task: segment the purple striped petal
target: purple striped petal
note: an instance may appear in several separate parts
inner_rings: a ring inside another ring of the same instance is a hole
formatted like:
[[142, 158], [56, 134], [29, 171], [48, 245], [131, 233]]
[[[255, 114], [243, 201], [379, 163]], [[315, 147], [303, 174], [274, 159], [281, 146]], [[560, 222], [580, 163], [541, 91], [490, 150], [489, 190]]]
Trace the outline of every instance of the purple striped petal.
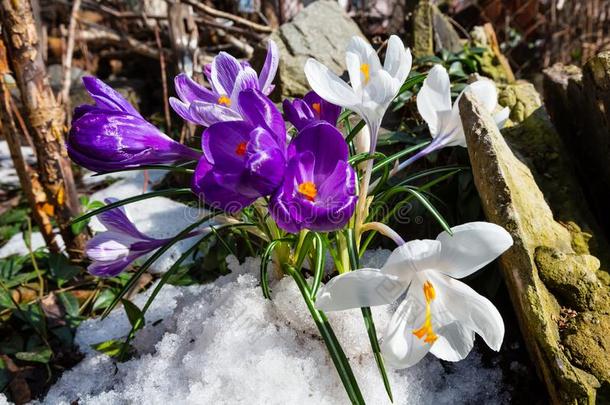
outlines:
[[249, 134], [252, 128], [249, 124], [241, 121], [217, 123], [206, 129], [202, 137], [202, 147], [207, 160], [218, 168], [225, 171], [232, 172], [238, 172], [244, 170], [245, 166], [245, 157], [247, 144], [249, 140]]
[[238, 74], [236, 79], [231, 98], [232, 105], [237, 105], [238, 101], [239, 94], [244, 90], [249, 89], [258, 89], [258, 78], [256, 73], [251, 67], [247, 67]]
[[213, 85], [216, 92], [220, 95], [230, 96], [232, 94], [234, 85], [238, 75], [242, 68], [242, 67], [238, 60], [226, 52], [221, 52], [213, 59], [211, 70], [211, 82]]
[[209, 102], [212, 103], [217, 102], [218, 96], [212, 92], [196, 82], [187, 75], [182, 73], [176, 76], [174, 80], [176, 92], [181, 100], [185, 103], [189, 104], [196, 100]]
[[304, 100], [298, 99], [294, 99], [292, 102], [286, 98], [283, 102], [283, 110], [287, 120], [299, 131], [317, 118], [314, 113]]
[[[141, 233], [127, 216], [126, 212], [123, 206], [118, 207], [107, 211], [105, 211], [97, 216], [98, 220], [106, 227], [108, 231], [112, 231], [124, 234], [136, 239], [146, 239], [147, 237]], [[118, 201], [116, 198], [107, 198], [104, 203], [109, 204]]]
[[278, 68], [279, 62], [279, 51], [277, 45], [273, 40], [269, 40], [267, 47], [267, 53], [265, 61], [259, 77], [259, 88], [265, 95], [269, 95], [272, 91], [273, 87], [272, 83], [275, 77]]
[[304, 129], [299, 134], [291, 143], [289, 149], [289, 156], [309, 151], [313, 153], [316, 158], [316, 166], [315, 171], [323, 176], [331, 173], [335, 168], [338, 161], [347, 161], [349, 153], [347, 145], [341, 133], [333, 126], [324, 121], [320, 121], [311, 124]]
[[136, 116], [140, 117], [139, 113], [122, 95], [100, 80], [91, 76], [87, 76], [82, 79], [85, 87], [99, 108], [110, 110], [119, 111]]
[[205, 126], [210, 126], [216, 123], [230, 121], [238, 121], [242, 119], [240, 114], [230, 108], [217, 104], [213, 104], [200, 101], [195, 101], [190, 106], [189, 111], [195, 122]]
[[316, 118], [327, 122], [336, 127], [338, 118], [341, 112], [341, 107], [334, 104], [328, 102], [320, 97], [316, 92], [312, 90], [305, 95], [303, 99], [307, 104], [313, 111]]

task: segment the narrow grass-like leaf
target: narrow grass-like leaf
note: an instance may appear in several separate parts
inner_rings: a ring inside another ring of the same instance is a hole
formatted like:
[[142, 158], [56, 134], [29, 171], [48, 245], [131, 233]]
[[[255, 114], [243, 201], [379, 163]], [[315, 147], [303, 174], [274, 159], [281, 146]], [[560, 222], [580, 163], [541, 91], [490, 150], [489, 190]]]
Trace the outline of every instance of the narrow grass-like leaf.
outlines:
[[180, 232], [166, 244], [161, 247], [152, 255], [145, 262], [130, 279], [105, 310], [102, 315], [102, 319], [105, 318], [124, 296], [135, 284], [144, 272], [161, 256], [172, 246], [184, 238], [203, 223], [220, 214], [220, 212], [213, 212], [205, 216], [187, 227]]
[[287, 238], [276, 239], [270, 242], [264, 252], [261, 258], [260, 271], [260, 278], [263, 295], [266, 299], [271, 299], [270, 292], [268, 276], [268, 262], [270, 259], [276, 246], [281, 243], [284, 243], [293, 241], [293, 238], [289, 237], [285, 237]]
[[351, 130], [348, 134], [345, 139], [347, 143], [350, 143], [360, 131], [364, 128], [365, 124], [365, 120], [360, 120]]
[[348, 396], [352, 404], [361, 405], [365, 404], [363, 397], [348, 360], [324, 313], [316, 309], [314, 303], [309, 287], [302, 275], [291, 266], [285, 266], [286, 272], [293, 277], [301, 293], [311, 315], [323, 339]]
[[125, 172], [145, 170], [164, 170], [169, 171], [190, 173], [194, 173], [194, 169], [189, 168], [181, 166], [159, 165], [145, 165], [131, 168], [126, 168], [115, 170], [97, 173], [92, 175], [91, 177], [95, 177], [100, 176], [112, 174]]
[[384, 167], [393, 163], [397, 160], [411, 153], [428, 145], [432, 141], [428, 140], [412, 146], [394, 154], [385, 158], [373, 166], [372, 173], [375, 173], [380, 170]]
[[128, 204], [135, 202], [160, 196], [178, 195], [187, 194], [192, 194], [191, 188], [176, 188], [174, 189], [170, 189], [162, 190], [146, 193], [128, 198], [108, 204], [100, 208], [84, 214], [72, 220], [70, 224], [74, 224], [98, 215], [106, 211]]
[[448, 223], [444, 218], [438, 211], [422, 193], [418, 191], [411, 187], [405, 187], [406, 191], [412, 194], [415, 198], [419, 200], [422, 205], [430, 212], [437, 221], [449, 235], [453, 234]]
[[[369, 307], [362, 307], [361, 310], [374, 357], [380, 374], [383, 381], [386, 392], [391, 402], [393, 402], [393, 396], [391, 386], [388, 378], [377, 335], [372, 313]], [[358, 250], [354, 233], [352, 229], [347, 229], [346, 234], [348, 253], [350, 260], [350, 265], [353, 271], [359, 269], [359, 259]]]
[[313, 272], [314, 272], [314, 278], [312, 284], [311, 290], [311, 294], [314, 300], [316, 296], [322, 280], [324, 273], [326, 255], [325, 254], [325, 245], [322, 237], [317, 233], [313, 232], [316, 245], [316, 253]]

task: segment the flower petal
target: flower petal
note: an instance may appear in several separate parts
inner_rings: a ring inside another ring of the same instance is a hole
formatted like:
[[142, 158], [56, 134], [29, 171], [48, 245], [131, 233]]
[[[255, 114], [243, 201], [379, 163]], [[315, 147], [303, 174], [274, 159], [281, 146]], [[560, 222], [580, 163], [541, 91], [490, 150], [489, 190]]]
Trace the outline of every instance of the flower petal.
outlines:
[[504, 107], [504, 108], [495, 114], [493, 118], [499, 128], [502, 129], [505, 125], [505, 124], [509, 117], [511, 111], [509, 107]]
[[436, 297], [432, 305], [432, 316], [439, 319], [441, 327], [448, 325], [453, 321], [461, 323], [463, 327], [472, 330], [481, 336], [490, 348], [496, 351], [500, 349], [503, 339], [505, 330], [502, 318], [495, 306], [487, 299], [462, 282], [435, 271], [426, 271], [418, 274], [418, 278], [425, 279], [433, 284], [436, 292]]
[[224, 171], [235, 173], [242, 171], [245, 166], [244, 158], [245, 154], [240, 152], [240, 149], [247, 146], [249, 139], [249, 134], [252, 128], [248, 123], [241, 121], [233, 121], [229, 122], [221, 122], [214, 124], [206, 129], [202, 137], [202, 147], [207, 160], [212, 164]]
[[338, 311], [356, 308], [366, 307], [389, 304], [395, 301], [404, 291], [406, 287], [395, 277], [384, 274], [377, 269], [366, 268], [342, 274], [331, 279], [320, 291], [317, 296], [315, 306], [319, 309], [325, 311]]
[[[410, 288], [406, 299], [401, 303], [392, 317], [384, 333], [381, 345], [381, 349], [383, 357], [387, 364], [394, 368], [400, 369], [410, 367], [417, 363], [430, 351], [431, 345], [413, 335], [413, 330], [418, 328], [425, 322], [425, 310], [414, 298]], [[421, 286], [418, 286], [418, 291], [421, 291]]]
[[286, 143], [286, 129], [284, 120], [281, 114], [273, 102], [261, 92], [255, 89], [248, 89], [240, 93], [238, 105], [242, 115], [246, 121], [250, 123], [253, 127], [259, 126], [264, 128], [270, 132], [274, 137], [279, 146], [284, 146]]
[[278, 68], [279, 62], [279, 51], [277, 45], [273, 40], [269, 40], [267, 46], [267, 53], [266, 58], [259, 77], [259, 89], [266, 95], [270, 94], [272, 90], [272, 83], [275, 77]]
[[114, 261], [129, 255], [130, 251], [130, 246], [138, 240], [124, 233], [113, 231], [100, 232], [88, 241], [85, 250], [86, 253], [89, 258], [95, 261]]
[[417, 271], [433, 268], [437, 261], [441, 250], [441, 242], [434, 240], [412, 240], [396, 248], [387, 260], [381, 270], [385, 273], [398, 277], [408, 284], [415, 275]]
[[358, 98], [351, 87], [347, 84], [333, 72], [326, 67], [326, 66], [311, 58], [306, 61], [304, 69], [309, 84], [314, 91], [324, 99], [333, 104], [348, 108], [358, 104], [360, 100]]
[[238, 121], [242, 119], [241, 115], [232, 109], [218, 104], [214, 104], [201, 101], [195, 101], [190, 105], [189, 112], [193, 118], [195, 118], [194, 122], [198, 123], [204, 126], [210, 126], [215, 123], [231, 121]]
[[94, 261], [88, 266], [87, 271], [91, 274], [95, 276], [102, 277], [112, 277], [116, 276], [122, 272], [135, 260], [140, 256], [135, 254], [134, 254], [132, 255], [125, 256], [113, 261]]
[[446, 111], [452, 109], [451, 101], [449, 76], [445, 68], [440, 65], [435, 65], [429, 72], [417, 96], [417, 105], [419, 113], [428, 125], [431, 133], [435, 134], [439, 132], [440, 126], [437, 115], [437, 111]]
[[182, 73], [175, 77], [174, 81], [176, 92], [181, 100], [188, 105], [194, 101], [198, 100], [213, 103], [217, 101], [218, 96], [195, 81], [186, 74]]
[[292, 140], [290, 147], [291, 151], [296, 154], [308, 151], [312, 153], [315, 157], [315, 172], [322, 176], [330, 174], [335, 168], [338, 161], [347, 161], [349, 153], [347, 144], [343, 138], [342, 134], [333, 126], [324, 121], [319, 121], [309, 125], [301, 131], [297, 137]]
[[352, 86], [356, 92], [366, 85], [369, 80], [374, 77], [381, 68], [381, 64], [377, 54], [370, 44], [366, 40], [359, 36], [353, 36], [350, 40], [346, 48], [346, 64]]
[[474, 344], [474, 332], [466, 327], [461, 322], [454, 322], [441, 327], [436, 331], [438, 338], [431, 347], [430, 352], [440, 359], [447, 361], [455, 362], [465, 359], [472, 349]]
[[445, 232], [440, 233], [436, 238], [441, 244], [441, 249], [435, 269], [454, 278], [463, 278], [480, 269], [498, 257], [513, 244], [512, 237], [505, 229], [495, 224], [486, 222], [472, 222], [451, 228], [454, 236], [451, 236]]
[[225, 52], [220, 52], [213, 60], [211, 70], [210, 78], [214, 88], [220, 95], [231, 96], [237, 76], [242, 69], [242, 67], [238, 60], [231, 55]]
[[258, 77], [255, 70], [248, 66], [238, 73], [233, 90], [230, 96], [231, 100], [232, 106], [238, 104], [238, 98], [240, 94], [243, 90], [250, 89], [258, 89]]
[[405, 49], [404, 44], [397, 35], [391, 35], [388, 41], [388, 45], [384, 63], [384, 70], [388, 72], [398, 83], [401, 87], [408, 76], [412, 65], [412, 57], [409, 49]]
[[[125, 234], [137, 239], [144, 239], [146, 238], [135, 226], [128, 216], [123, 206], [121, 206], [101, 213], [97, 217], [98, 219], [107, 230]], [[118, 201], [116, 198], [107, 198], [104, 203], [109, 204]]]
[[123, 112], [134, 116], [141, 117], [138, 111], [118, 92], [97, 78], [91, 76], [87, 76], [82, 79], [85, 87], [99, 108]]
[[497, 104], [497, 90], [495, 84], [490, 80], [486, 79], [482, 79], [474, 82], [468, 85], [464, 91], [470, 90], [487, 111], [493, 113]]

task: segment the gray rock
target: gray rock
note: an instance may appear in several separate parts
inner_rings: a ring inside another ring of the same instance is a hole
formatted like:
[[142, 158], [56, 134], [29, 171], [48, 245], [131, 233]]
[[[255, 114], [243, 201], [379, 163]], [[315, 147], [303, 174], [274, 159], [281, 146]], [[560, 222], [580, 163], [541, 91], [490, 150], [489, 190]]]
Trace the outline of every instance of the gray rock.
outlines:
[[[577, 323], [586, 316], [600, 316], [608, 313], [608, 301], [596, 297], [608, 296], [608, 287], [597, 280], [595, 273], [600, 261], [591, 256], [574, 252], [570, 229], [555, 221], [553, 214], [530, 169], [522, 157], [515, 154], [498, 129], [491, 116], [469, 93], [460, 100], [460, 113], [467, 142], [473, 176], [486, 217], [509, 231], [514, 241], [514, 246], [501, 256], [500, 263], [508, 290], [519, 321], [521, 331], [534, 363], [545, 383], [552, 403], [579, 404], [592, 404], [604, 394], [597, 389], [607, 384], [608, 364], [600, 372], [599, 365], [604, 363], [597, 354], [604, 348], [595, 346], [588, 356], [583, 342], [591, 342], [585, 337], [593, 335], [591, 327], [586, 324], [573, 328], [569, 342], [563, 339], [566, 321], [563, 317], [564, 309], [571, 310]], [[579, 309], [596, 309], [588, 312], [577, 313], [570, 307], [579, 304]], [[590, 276], [590, 282], [582, 284], [581, 275]], [[573, 352], [585, 358], [574, 362]], [[570, 344], [569, 350], [564, 347], [566, 343]]]
[[[276, 94], [280, 94], [285, 97], [295, 97], [304, 95], [310, 89], [303, 71], [306, 60], [311, 57], [326, 65], [334, 72], [341, 76], [345, 69], [344, 55], [346, 46], [351, 36], [364, 36], [352, 19], [347, 16], [335, 1], [321, 0], [313, 3], [305, 8], [290, 22], [282, 25], [270, 36], [278, 45], [280, 52], [280, 61], [276, 83]], [[255, 60], [260, 60], [260, 51], [256, 51]]]

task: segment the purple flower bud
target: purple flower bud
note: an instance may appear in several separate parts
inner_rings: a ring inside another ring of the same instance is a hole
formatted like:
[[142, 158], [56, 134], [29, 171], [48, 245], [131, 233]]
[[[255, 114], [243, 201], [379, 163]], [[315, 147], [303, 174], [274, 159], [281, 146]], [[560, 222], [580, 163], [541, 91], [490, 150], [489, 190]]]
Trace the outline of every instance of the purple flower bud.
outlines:
[[332, 231], [342, 228], [349, 220], [353, 214], [357, 200], [355, 189], [356, 177], [354, 170], [348, 162], [348, 147], [341, 134], [335, 127], [322, 120], [306, 126], [291, 143], [289, 150], [290, 157], [285, 174], [283, 183], [273, 196], [269, 207], [270, 213], [280, 228], [293, 233], [306, 229], [317, 231]]
[[153, 164], [165, 164], [198, 159], [201, 154], [173, 140], [149, 123], [117, 92], [95, 77], [85, 77], [82, 81], [97, 105], [82, 105], [76, 108], [67, 142], [68, 155], [78, 164], [93, 171], [102, 172]]
[[275, 106], [261, 91], [248, 89], [241, 92], [238, 98], [238, 107], [244, 121], [221, 122], [212, 125], [203, 134], [202, 143], [204, 154], [195, 171], [192, 182], [193, 191], [203, 200], [209, 204], [229, 212], [237, 212], [260, 197], [271, 194], [279, 185], [283, 178], [286, 161], [286, 128], [281, 115]]
[[[104, 212], [97, 217], [108, 231], [99, 233], [89, 240], [86, 246], [85, 252], [92, 261], [88, 269], [91, 274], [104, 277], [116, 276], [127, 268], [136, 259], [153, 251], [172, 239], [155, 239], [142, 234], [128, 218], [122, 206]], [[105, 199], [106, 204], [113, 203], [117, 199]]]
[[184, 74], [178, 75], [175, 79], [175, 87], [178, 98], [170, 97], [170, 103], [175, 112], [184, 119], [193, 123], [208, 127], [219, 122], [241, 120], [242, 116], [238, 106], [238, 97], [242, 90], [249, 89], [257, 89], [267, 96], [273, 89], [272, 82], [277, 71], [279, 59], [279, 52], [275, 43], [270, 39], [265, 63], [259, 76], [247, 62], [240, 62], [232, 56], [225, 52], [220, 52], [214, 59], [212, 63], [204, 67], [204, 73], [212, 89], [207, 89]]
[[307, 125], [312, 122], [319, 121], [325, 121], [336, 127], [338, 118], [341, 112], [341, 107], [330, 103], [322, 99], [315, 91], [310, 91], [305, 95], [303, 99], [295, 99], [291, 102], [289, 99], [284, 100], [283, 105], [284, 112], [287, 120], [293, 124], [296, 129], [300, 131]]

